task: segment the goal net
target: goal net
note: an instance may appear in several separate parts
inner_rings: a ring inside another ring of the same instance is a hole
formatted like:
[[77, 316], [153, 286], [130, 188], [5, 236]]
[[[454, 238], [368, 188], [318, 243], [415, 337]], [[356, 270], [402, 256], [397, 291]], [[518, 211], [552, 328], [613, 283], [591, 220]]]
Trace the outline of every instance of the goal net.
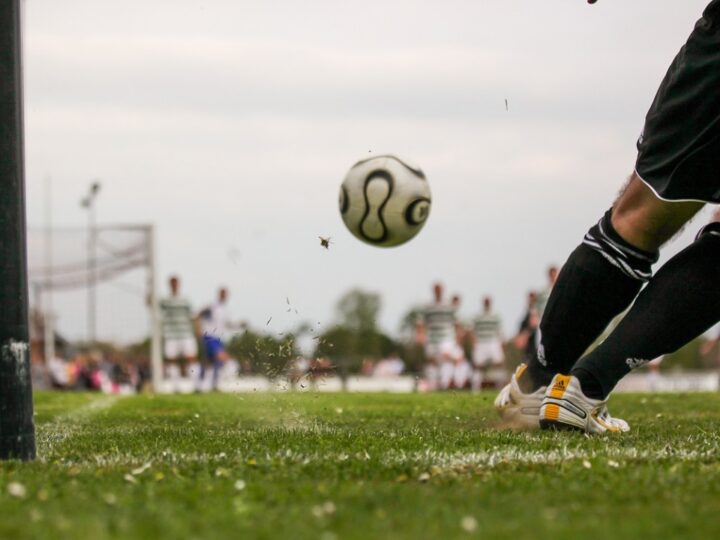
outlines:
[[162, 374], [154, 247], [154, 231], [152, 225], [105, 225], [92, 228], [29, 228], [27, 236], [28, 260], [28, 278], [33, 310], [36, 318], [42, 321], [41, 334], [37, 341], [42, 344], [44, 359], [54, 357], [55, 330], [59, 327], [77, 341], [83, 341], [90, 344], [100, 341], [122, 342], [141, 341], [149, 336], [151, 340], [150, 352], [154, 387], [158, 387]]

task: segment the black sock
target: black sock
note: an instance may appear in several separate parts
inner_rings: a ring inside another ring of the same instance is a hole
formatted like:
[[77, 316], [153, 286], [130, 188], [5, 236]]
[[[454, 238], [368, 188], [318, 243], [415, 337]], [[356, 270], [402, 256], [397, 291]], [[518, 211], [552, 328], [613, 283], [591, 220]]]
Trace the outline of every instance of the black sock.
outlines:
[[720, 319], [720, 223], [715, 223], [705, 228], [694, 243], [667, 262], [638, 297], [632, 308], [607, 339], [594, 351], [578, 362], [572, 372], [580, 381], [584, 393], [590, 398], [605, 399], [620, 379], [632, 370], [659, 356], [673, 352], [708, 329]]
[[601, 382], [592, 372], [585, 370], [579, 362], [572, 370], [572, 375], [578, 378], [583, 392], [587, 397], [594, 399], [605, 399], [606, 395]]
[[536, 357], [530, 361], [527, 380], [521, 381], [523, 391], [528, 392], [548, 383], [556, 373], [568, 374], [575, 363], [615, 316], [622, 312], [633, 300], [643, 284], [651, 276], [651, 266], [657, 259], [657, 253], [647, 253], [632, 246], [620, 237], [611, 224], [610, 209], [599, 222], [589, 230], [582, 244], [576, 248], [563, 267], [550, 296], [540, 324], [540, 344]]

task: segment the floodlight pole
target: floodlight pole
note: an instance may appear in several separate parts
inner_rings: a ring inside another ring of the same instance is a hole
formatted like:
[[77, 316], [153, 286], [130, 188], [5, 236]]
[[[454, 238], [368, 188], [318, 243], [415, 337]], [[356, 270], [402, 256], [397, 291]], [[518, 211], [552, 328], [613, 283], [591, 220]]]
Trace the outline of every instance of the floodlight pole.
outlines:
[[97, 233], [95, 207], [95, 202], [101, 186], [99, 180], [94, 180], [91, 185], [88, 193], [81, 201], [81, 206], [88, 210], [88, 236], [87, 259], [87, 285], [88, 291], [87, 296], [88, 300], [87, 317], [88, 330], [87, 335], [88, 344], [91, 346], [95, 344], [96, 340], [96, 288], [97, 278], [96, 273], [97, 259]]
[[29, 345], [24, 168], [22, 85], [20, 20], [21, 0], [0, 1], [0, 460], [9, 459], [32, 460], [35, 456], [35, 432], [34, 428]]

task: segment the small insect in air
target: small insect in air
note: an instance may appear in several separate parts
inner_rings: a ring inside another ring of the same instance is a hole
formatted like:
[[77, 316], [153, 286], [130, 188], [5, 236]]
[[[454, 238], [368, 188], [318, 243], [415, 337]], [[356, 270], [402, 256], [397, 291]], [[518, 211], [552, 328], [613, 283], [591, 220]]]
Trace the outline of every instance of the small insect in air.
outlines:
[[505, 99], [505, 105], [506, 111], [509, 111], [509, 106], [508, 101], [509, 100]]
[[322, 247], [326, 248], [324, 249], [329, 249], [329, 245], [333, 242], [331, 242], [331, 237], [327, 237], [327, 238], [320, 236], [319, 236], [321, 248]]

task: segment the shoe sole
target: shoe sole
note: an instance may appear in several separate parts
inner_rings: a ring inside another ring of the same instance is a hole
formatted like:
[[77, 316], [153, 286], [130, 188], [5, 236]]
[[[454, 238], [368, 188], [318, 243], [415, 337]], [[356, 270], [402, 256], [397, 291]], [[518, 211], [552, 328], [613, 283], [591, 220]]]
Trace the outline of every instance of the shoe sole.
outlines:
[[570, 424], [562, 422], [555, 420], [541, 419], [539, 421], [540, 429], [544, 430], [555, 431], [567, 431], [584, 432], [585, 430], [575, 425]]

